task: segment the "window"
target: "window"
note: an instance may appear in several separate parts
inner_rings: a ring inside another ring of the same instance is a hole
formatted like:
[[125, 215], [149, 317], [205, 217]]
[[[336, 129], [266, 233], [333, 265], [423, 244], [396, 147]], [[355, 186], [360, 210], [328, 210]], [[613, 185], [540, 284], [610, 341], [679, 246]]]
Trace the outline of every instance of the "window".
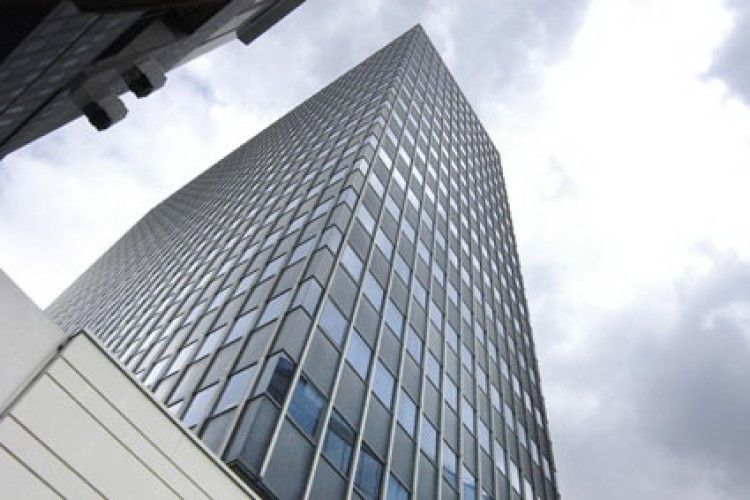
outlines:
[[346, 318], [330, 300], [327, 300], [323, 307], [319, 321], [319, 326], [324, 333], [337, 345], [341, 345], [343, 341], [344, 335], [348, 324]]
[[278, 318], [283, 311], [287, 301], [290, 292], [288, 291], [270, 300], [267, 304], [265, 309], [258, 323], [258, 326], [263, 326]]
[[486, 394], [488, 389], [488, 379], [487, 374], [480, 365], [477, 369], [476, 379], [477, 378], [478, 385], [482, 392]]
[[355, 484], [360, 494], [365, 498], [369, 500], [374, 500], [380, 497], [380, 486], [383, 469], [383, 465], [370, 450], [363, 446], [360, 452], [360, 457], [355, 480]]
[[313, 247], [315, 243], [315, 238], [311, 238], [306, 241], [298, 245], [294, 250], [287, 265], [289, 266], [301, 260], [311, 253]]
[[144, 385], [148, 386], [155, 382], [162, 369], [164, 368], [169, 360], [168, 358], [164, 358], [155, 363], [143, 383]]
[[233, 296], [237, 296], [243, 293], [248, 290], [251, 286], [255, 278], [257, 273], [255, 272], [245, 276], [240, 282], [236, 290], [234, 291]]
[[434, 461], [437, 457], [437, 432], [435, 428], [427, 418], [423, 414], [420, 433], [420, 446], [427, 456]]
[[444, 380], [443, 394], [444, 398], [447, 403], [454, 411], [458, 412], [458, 393], [456, 384], [452, 381], [448, 375], [445, 375]]
[[435, 300], [431, 300], [429, 308], [429, 316], [431, 321], [439, 330], [442, 328], [443, 318], [443, 313], [434, 301]]
[[399, 406], [397, 418], [399, 422], [407, 433], [409, 435], [413, 437], [415, 432], [417, 411], [416, 405], [405, 391], [402, 388], [400, 391]]
[[440, 376], [441, 370], [440, 365], [438, 361], [432, 352], [428, 351], [426, 360], [425, 369], [428, 379], [434, 384], [436, 388], [440, 389]]
[[426, 308], [427, 294], [426, 290], [418, 280], [415, 280], [413, 286], [412, 294], [420, 305], [424, 308]]
[[448, 345], [452, 348], [454, 352], [458, 353], [458, 335], [449, 322], [446, 322], [445, 335]]
[[197, 342], [192, 342], [181, 349], [175, 357], [169, 369], [164, 376], [166, 377], [173, 374], [177, 372], [185, 366], [190, 359], [195, 347], [197, 346]]
[[404, 316], [395, 304], [389, 298], [385, 312], [385, 323], [394, 333], [399, 339], [403, 337], [404, 320]]
[[479, 442], [482, 449], [490, 456], [492, 452], [491, 450], [489, 429], [480, 418], [478, 424], [478, 432]]
[[310, 383], [305, 378], [299, 378], [295, 392], [289, 407], [289, 414], [298, 425], [309, 435], [313, 437], [315, 436], [318, 426], [320, 414], [325, 404], [325, 400], [320, 392]]
[[208, 406], [218, 387], [218, 384], [214, 384], [196, 393], [182, 419], [183, 425], [188, 428], [194, 427], [197, 423], [201, 421], [207, 412]]
[[468, 349], [465, 345], [462, 348], [461, 356], [461, 360], [464, 367], [468, 370], [471, 375], [474, 371], [474, 357], [472, 353]]
[[382, 287], [374, 276], [368, 272], [363, 283], [363, 290], [364, 294], [378, 311], [381, 309], [382, 305], [384, 292]]
[[218, 307], [223, 304], [229, 293], [229, 287], [227, 287], [218, 292], [215, 296], [210, 305], [208, 310], [212, 310]]
[[507, 475], [506, 466], [506, 454], [505, 450], [499, 442], [496, 439], [494, 442], [494, 458], [496, 467], [505, 475]]
[[378, 398], [386, 407], [390, 409], [392, 405], [394, 386], [394, 378], [382, 362], [383, 361], [378, 360], [377, 366], [373, 382], [373, 391]]
[[442, 456], [443, 476], [448, 483], [455, 488], [457, 485], [457, 457], [456, 455], [447, 443], [443, 442], [443, 452]]
[[513, 489], [520, 495], [521, 493], [520, 472], [517, 466], [513, 460], [509, 460], [508, 465], [509, 463], [509, 478], [511, 482]]
[[393, 244], [381, 229], [378, 229], [375, 238], [375, 243], [380, 249], [389, 261], [391, 259], [393, 252]]
[[363, 267], [363, 262], [347, 243], [342, 253], [341, 263], [348, 272], [354, 278], [355, 282], [359, 280]]
[[393, 474], [390, 474], [389, 479], [387, 495], [387, 500], [409, 500], [409, 493], [405, 487], [397, 480]]
[[411, 272], [409, 267], [406, 262], [398, 252], [395, 258], [394, 268], [397, 274], [405, 284], [408, 284], [410, 280]]
[[234, 374], [229, 378], [222, 394], [213, 412], [214, 415], [229, 409], [237, 405], [241, 400], [243, 396], [247, 391], [249, 386], [250, 381], [255, 371], [256, 365], [255, 365], [238, 372]]
[[286, 256], [281, 256], [269, 262], [259, 280], [261, 282], [274, 275], [278, 273], [278, 272], [281, 267], [283, 260]]
[[361, 205], [357, 213], [357, 217], [364, 227], [366, 229], [367, 233], [372, 234], [374, 231], [375, 225], [375, 221], [373, 217], [364, 205]]
[[266, 391], [269, 396], [279, 404], [283, 404], [283, 401], [289, 387], [294, 369], [294, 363], [284, 355], [278, 353], [268, 361], [266, 367], [263, 379], [259, 385], [260, 389]]
[[313, 316], [319, 302], [322, 292], [322, 287], [315, 278], [310, 278], [299, 286], [299, 288], [292, 305], [292, 308], [301, 306], [310, 316]]
[[355, 329], [351, 336], [347, 350], [346, 357], [354, 370], [364, 379], [366, 379], [369, 372], [369, 368], [372, 355], [372, 351], [368, 344], [364, 341], [357, 331]]
[[413, 328], [410, 325], [409, 330], [407, 335], [406, 346], [407, 350], [417, 363], [421, 365], [422, 360], [423, 342], [422, 340]]
[[238, 317], [224, 343], [227, 344], [243, 336], [248, 332], [257, 313], [257, 309], [254, 309]]
[[461, 420], [464, 426], [473, 434], [475, 429], [474, 425], [474, 421], [475, 415], [474, 409], [466, 398], [462, 398], [461, 411]]
[[492, 405], [496, 410], [501, 411], [500, 395], [498, 390], [493, 383], [490, 388], [490, 392]]
[[329, 459], [336, 469], [345, 475], [348, 473], [352, 449], [355, 439], [355, 433], [351, 426], [350, 427], [338, 412], [334, 410], [331, 415], [323, 451], [324, 455]]
[[476, 479], [469, 471], [466, 467], [463, 467], [462, 481], [463, 483], [463, 498], [467, 500], [477, 500], [477, 490]]

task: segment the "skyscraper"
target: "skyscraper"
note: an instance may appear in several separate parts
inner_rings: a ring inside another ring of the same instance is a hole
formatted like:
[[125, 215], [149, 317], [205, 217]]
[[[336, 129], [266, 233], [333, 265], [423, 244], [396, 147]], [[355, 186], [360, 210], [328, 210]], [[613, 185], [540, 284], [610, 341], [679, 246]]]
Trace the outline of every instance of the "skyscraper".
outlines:
[[421, 27], [417, 26], [329, 85], [154, 208], [51, 305], [49, 312], [68, 332], [87, 326], [190, 428], [242, 476], [278, 498], [411, 498], [557, 498], [552, 457], [535, 355], [498, 152]]

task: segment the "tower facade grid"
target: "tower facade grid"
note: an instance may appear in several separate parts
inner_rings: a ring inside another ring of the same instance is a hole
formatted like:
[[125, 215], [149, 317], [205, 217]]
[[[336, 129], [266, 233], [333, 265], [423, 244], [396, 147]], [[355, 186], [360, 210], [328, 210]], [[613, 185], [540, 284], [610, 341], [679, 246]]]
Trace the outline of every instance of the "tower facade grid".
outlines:
[[154, 208], [50, 306], [49, 312], [68, 332], [85, 326], [95, 333], [186, 427], [193, 429], [209, 447], [248, 480], [278, 498], [522, 498], [558, 498], [553, 461], [540, 383], [499, 156], [492, 142], [421, 27], [417, 26], [329, 85]]

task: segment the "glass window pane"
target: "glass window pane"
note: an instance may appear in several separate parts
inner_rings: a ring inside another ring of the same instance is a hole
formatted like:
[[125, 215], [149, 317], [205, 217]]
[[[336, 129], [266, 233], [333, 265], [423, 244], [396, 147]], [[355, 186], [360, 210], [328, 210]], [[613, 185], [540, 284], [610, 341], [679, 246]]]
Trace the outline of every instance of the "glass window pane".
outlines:
[[382, 287], [374, 276], [368, 272], [363, 283], [362, 287], [364, 294], [378, 311], [381, 309], [382, 305], [384, 292]]
[[462, 398], [461, 411], [461, 420], [465, 427], [473, 434], [474, 432], [474, 409], [471, 405], [466, 398]]
[[420, 434], [420, 442], [421, 448], [429, 458], [436, 461], [437, 455], [437, 432], [435, 428], [427, 418], [423, 414], [422, 418]]
[[270, 300], [267, 304], [262, 316], [258, 322], [258, 326], [263, 326], [278, 318], [282, 313], [287, 301], [288, 296], [290, 292], [286, 292]]
[[197, 342], [193, 342], [183, 347], [175, 357], [167, 373], [165, 373], [165, 377], [172, 374], [177, 372], [185, 366], [190, 359], [197, 345]]
[[380, 486], [383, 467], [381, 463], [367, 448], [363, 447], [360, 453], [359, 463], [355, 480], [355, 484], [358, 490], [363, 497], [369, 500], [374, 500], [378, 498], [380, 494]]
[[409, 331], [407, 337], [407, 342], [406, 344], [407, 350], [417, 363], [421, 365], [422, 359], [423, 342], [419, 336], [414, 329], [410, 325]]
[[256, 369], [255, 365], [238, 372], [234, 374], [229, 378], [222, 394], [215, 408], [213, 413], [217, 414], [235, 406], [240, 402], [244, 394], [247, 392], [250, 381]]
[[187, 410], [182, 418], [183, 425], [188, 428], [192, 427], [202, 420], [208, 410], [208, 406], [215, 393], [218, 388], [218, 384], [214, 384], [196, 393], [193, 398]]
[[448, 443], [443, 442], [443, 451], [442, 455], [443, 475], [446, 481], [455, 488], [457, 485], [457, 456], [447, 444]]
[[388, 485], [387, 500], [409, 500], [409, 493], [403, 485], [397, 480], [393, 474], [390, 474], [389, 479]]
[[275, 360], [270, 360], [268, 369], [273, 370], [267, 388], [265, 389], [269, 396], [279, 404], [283, 404], [283, 401], [289, 387], [294, 369], [293, 362], [284, 356], [278, 355]]
[[341, 262], [344, 267], [354, 279], [355, 282], [358, 282], [360, 276], [363, 268], [363, 262], [347, 243], [342, 253]]
[[394, 390], [394, 378], [380, 360], [378, 360], [377, 366], [373, 382], [373, 391], [380, 401], [383, 402], [386, 407], [390, 409], [392, 405], [393, 394]]
[[295, 392], [289, 407], [289, 414], [300, 427], [311, 436], [315, 436], [318, 426], [320, 414], [325, 404], [325, 400], [320, 392], [304, 378], [299, 378]]
[[372, 355], [372, 350], [355, 329], [352, 333], [347, 350], [346, 357], [354, 370], [364, 379], [366, 379], [369, 372], [369, 368]]
[[389, 298], [385, 312], [385, 321], [388, 326], [396, 335], [399, 339], [403, 337], [404, 320], [404, 316], [395, 304]]
[[409, 435], [413, 437], [415, 433], [417, 409], [415, 404], [406, 392], [402, 388], [400, 392], [398, 415], [397, 416], [398, 421]]
[[445, 374], [444, 381], [443, 392], [444, 398], [447, 403], [454, 411], [458, 412], [458, 393], [456, 384]]
[[426, 373], [430, 381], [439, 389], [440, 387], [440, 375], [441, 371], [439, 362], [438, 361], [432, 352], [428, 351], [426, 361], [425, 367]]
[[462, 477], [463, 485], [463, 498], [467, 500], [477, 500], [477, 493], [476, 478], [463, 466], [463, 479]]
[[249, 332], [253, 321], [257, 313], [257, 309], [254, 309], [238, 317], [229, 334], [224, 343], [227, 344], [237, 339], [242, 337]]
[[323, 453], [339, 471], [346, 475], [348, 472], [352, 449], [355, 438], [355, 433], [351, 426], [348, 425], [338, 412], [334, 410], [331, 415], [328, 427], [328, 431], [324, 445]]
[[207, 335], [196, 356], [194, 360], [198, 360], [212, 353], [219, 344], [222, 339], [224, 333], [226, 329], [226, 325], [223, 326]]
[[347, 325], [347, 321], [343, 314], [338, 309], [329, 299], [323, 307], [319, 321], [319, 326], [335, 344], [340, 345], [342, 344]]

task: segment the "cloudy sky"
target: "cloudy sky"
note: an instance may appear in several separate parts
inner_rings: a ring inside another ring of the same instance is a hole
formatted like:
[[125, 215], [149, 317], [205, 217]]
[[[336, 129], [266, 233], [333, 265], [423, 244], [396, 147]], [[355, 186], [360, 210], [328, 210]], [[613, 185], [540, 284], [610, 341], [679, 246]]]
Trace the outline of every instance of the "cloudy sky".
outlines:
[[251, 46], [234, 42], [169, 75], [166, 87], [143, 101], [126, 99], [131, 112], [125, 122], [102, 134], [79, 121], [4, 159], [0, 165], [0, 266], [43, 307], [153, 205], [376, 49], [419, 21], [426, 28], [502, 153], [530, 304], [563, 497], [571, 499], [750, 499], [750, 196], [750, 2], [743, 0], [624, 0], [382, 1], [310, 0]]

